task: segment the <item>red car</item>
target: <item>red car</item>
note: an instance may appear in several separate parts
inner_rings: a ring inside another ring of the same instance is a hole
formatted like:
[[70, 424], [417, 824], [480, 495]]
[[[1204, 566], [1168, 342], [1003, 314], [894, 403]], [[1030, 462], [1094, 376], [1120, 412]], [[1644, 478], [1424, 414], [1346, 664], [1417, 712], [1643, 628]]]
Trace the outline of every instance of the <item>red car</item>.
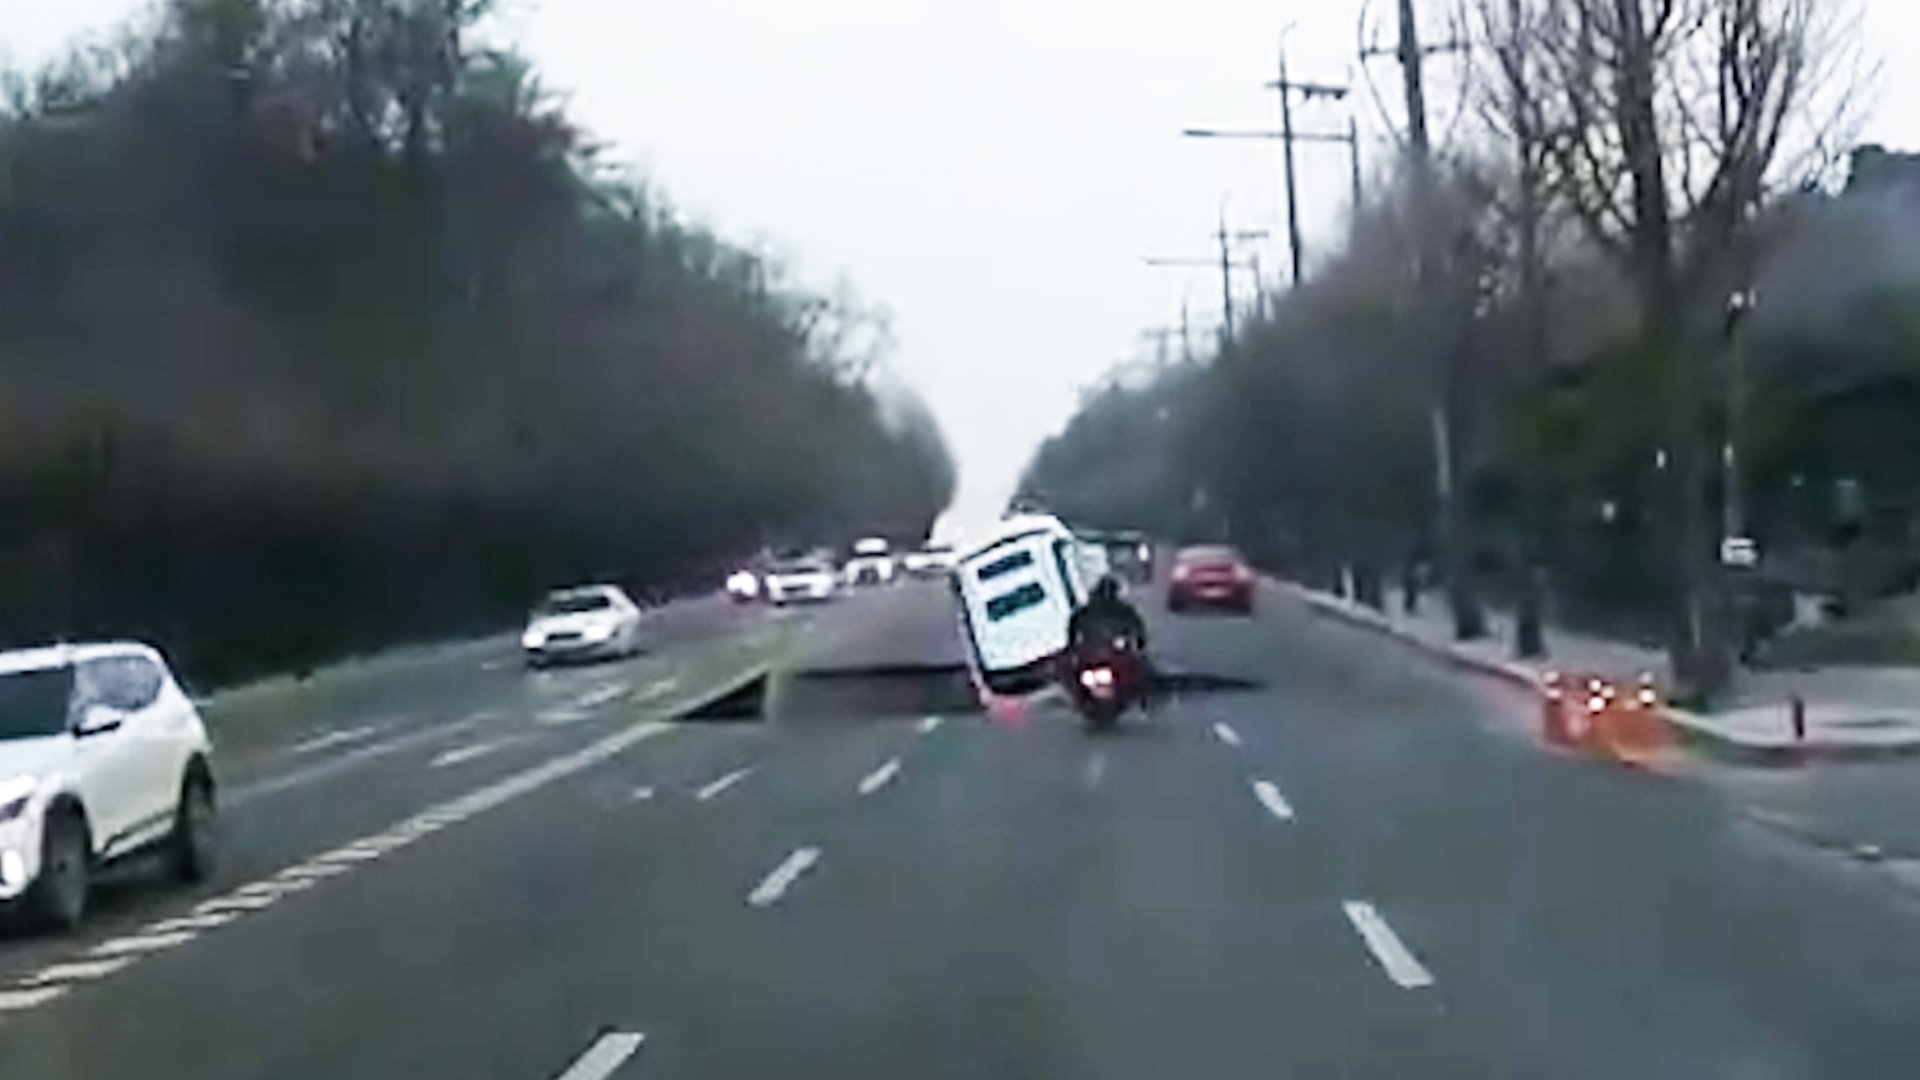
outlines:
[[1167, 592], [1167, 606], [1170, 611], [1180, 612], [1196, 606], [1223, 608], [1246, 614], [1253, 612], [1255, 590], [1254, 575], [1242, 556], [1232, 548], [1224, 546], [1195, 546], [1180, 549], [1174, 557]]

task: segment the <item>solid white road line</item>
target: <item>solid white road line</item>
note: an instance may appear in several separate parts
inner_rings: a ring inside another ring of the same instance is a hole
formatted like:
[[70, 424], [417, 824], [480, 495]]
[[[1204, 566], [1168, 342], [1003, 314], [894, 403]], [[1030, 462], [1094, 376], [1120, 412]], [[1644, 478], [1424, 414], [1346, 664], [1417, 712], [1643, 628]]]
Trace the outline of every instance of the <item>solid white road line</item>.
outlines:
[[900, 762], [898, 756], [890, 759], [864, 777], [858, 785], [858, 793], [862, 796], [869, 796], [891, 781], [900, 771]]
[[754, 767], [750, 766], [735, 770], [707, 784], [696, 792], [696, 799], [701, 802], [713, 799], [741, 781], [752, 772]]
[[924, 717], [918, 725], [918, 729], [921, 734], [930, 734], [934, 731], [941, 725], [943, 718], [937, 715]]
[[193, 930], [179, 930], [162, 933], [149, 932], [112, 939], [96, 947], [87, 954], [91, 957], [102, 958], [131, 954], [138, 954], [158, 951], [191, 941], [198, 935]]
[[43, 988], [23, 990], [0, 990], [0, 1012], [21, 1011], [33, 1008], [59, 998], [67, 992], [67, 986], [53, 986]]
[[1267, 780], [1253, 782], [1252, 788], [1257, 798], [1268, 811], [1280, 820], [1289, 821], [1294, 818], [1294, 811], [1275, 785]]
[[802, 847], [794, 851], [777, 867], [749, 894], [747, 901], [751, 906], [764, 908], [778, 902], [792, 884], [818, 862], [821, 854], [820, 849], [813, 847]]
[[496, 751], [507, 745], [507, 740], [493, 739], [471, 744], [442, 752], [431, 760], [428, 767], [437, 769], [457, 765], [480, 758]]
[[351, 742], [361, 741], [378, 733], [378, 728], [370, 726], [361, 726], [352, 728], [328, 731], [291, 746], [290, 753], [297, 755], [304, 754]]
[[1430, 973], [1408, 949], [1370, 902], [1349, 901], [1342, 904], [1347, 917], [1392, 981], [1402, 988], [1411, 989], [1431, 986], [1435, 980]]
[[1233, 727], [1223, 722], [1213, 724], [1213, 731], [1217, 738], [1224, 744], [1235, 747], [1243, 746], [1240, 735]]
[[607, 1032], [601, 1036], [559, 1076], [556, 1080], [604, 1080], [611, 1075], [635, 1053], [639, 1050], [645, 1039], [644, 1033], [624, 1032]]

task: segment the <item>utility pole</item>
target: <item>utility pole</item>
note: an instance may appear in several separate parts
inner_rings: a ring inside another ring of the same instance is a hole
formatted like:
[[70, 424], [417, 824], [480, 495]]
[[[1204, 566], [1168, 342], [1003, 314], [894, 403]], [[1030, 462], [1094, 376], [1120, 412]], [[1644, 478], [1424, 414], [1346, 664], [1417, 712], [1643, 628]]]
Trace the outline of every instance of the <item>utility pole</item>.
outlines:
[[1291, 83], [1288, 72], [1285, 38], [1284, 32], [1279, 43], [1277, 77], [1273, 86], [1277, 93], [1280, 113], [1284, 176], [1287, 204], [1287, 220], [1292, 282], [1297, 289], [1303, 278], [1302, 264], [1303, 256], [1298, 203], [1291, 102]]
[[[1460, 482], [1463, 462], [1461, 427], [1467, 386], [1464, 368], [1466, 343], [1462, 334], [1451, 334], [1447, 343], [1440, 392], [1432, 414], [1436, 496], [1440, 507], [1442, 556], [1456, 639], [1469, 640], [1485, 637], [1486, 629], [1474, 579], [1474, 543]], [[1435, 311], [1432, 286], [1441, 265], [1432, 157], [1424, 85], [1424, 62], [1429, 53], [1461, 48], [1458, 44], [1424, 48], [1420, 40], [1414, 0], [1398, 0], [1399, 38], [1393, 54], [1402, 68], [1416, 227], [1416, 282], [1422, 298], [1418, 310]], [[1455, 313], [1448, 309], [1441, 313], [1450, 320]]]
[[1216, 237], [1219, 245], [1219, 255], [1223, 294], [1224, 327], [1223, 348], [1230, 347], [1234, 337], [1234, 315], [1232, 295], [1230, 237], [1226, 224], [1223, 208]]

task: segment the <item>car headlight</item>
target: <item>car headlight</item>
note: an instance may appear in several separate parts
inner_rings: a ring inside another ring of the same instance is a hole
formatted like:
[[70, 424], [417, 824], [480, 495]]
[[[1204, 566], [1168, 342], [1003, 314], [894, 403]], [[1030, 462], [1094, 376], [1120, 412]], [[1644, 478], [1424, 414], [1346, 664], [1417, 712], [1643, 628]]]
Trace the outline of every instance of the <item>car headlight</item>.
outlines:
[[591, 623], [582, 628], [582, 636], [589, 641], [602, 641], [612, 636], [614, 629], [612, 623]]
[[529, 628], [522, 635], [521, 642], [523, 649], [534, 649], [540, 647], [544, 641], [544, 633], [534, 628]]
[[31, 776], [18, 776], [0, 782], [0, 823], [17, 819], [25, 810], [39, 783], [38, 778]]

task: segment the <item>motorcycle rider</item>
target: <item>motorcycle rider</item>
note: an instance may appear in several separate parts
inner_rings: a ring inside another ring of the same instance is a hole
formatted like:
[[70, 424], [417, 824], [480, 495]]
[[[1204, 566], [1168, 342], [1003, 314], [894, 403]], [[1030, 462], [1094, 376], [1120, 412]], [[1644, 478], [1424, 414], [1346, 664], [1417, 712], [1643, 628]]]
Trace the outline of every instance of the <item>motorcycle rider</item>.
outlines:
[[1094, 586], [1086, 603], [1072, 613], [1068, 626], [1068, 655], [1078, 658], [1087, 647], [1100, 648], [1121, 639], [1129, 645], [1146, 685], [1152, 686], [1151, 669], [1146, 652], [1148, 646], [1146, 626], [1141, 615], [1124, 597], [1120, 584], [1112, 576], [1103, 576]]

